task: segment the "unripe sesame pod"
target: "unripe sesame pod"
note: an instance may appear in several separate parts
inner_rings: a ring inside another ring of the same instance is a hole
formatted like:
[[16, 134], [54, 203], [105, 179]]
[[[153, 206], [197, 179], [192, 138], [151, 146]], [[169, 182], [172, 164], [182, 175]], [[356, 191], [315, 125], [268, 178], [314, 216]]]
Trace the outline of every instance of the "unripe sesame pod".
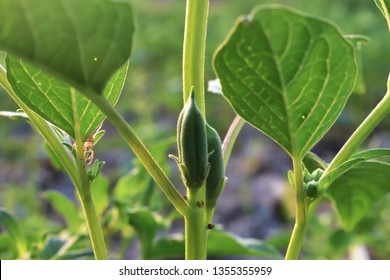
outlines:
[[202, 186], [206, 178], [208, 170], [208, 158], [207, 143], [206, 126], [202, 114], [196, 104], [193, 90], [190, 97], [183, 108], [183, 109], [179, 116], [177, 130], [178, 136], [177, 140], [178, 146], [178, 163], [184, 184], [189, 188], [198, 188]]
[[208, 176], [206, 180], [206, 207], [210, 209], [215, 208], [217, 200], [221, 193], [224, 186], [225, 181], [224, 170], [224, 163], [223, 158], [221, 141], [219, 136], [216, 130], [207, 124], [207, 140], [209, 159], [210, 168]]

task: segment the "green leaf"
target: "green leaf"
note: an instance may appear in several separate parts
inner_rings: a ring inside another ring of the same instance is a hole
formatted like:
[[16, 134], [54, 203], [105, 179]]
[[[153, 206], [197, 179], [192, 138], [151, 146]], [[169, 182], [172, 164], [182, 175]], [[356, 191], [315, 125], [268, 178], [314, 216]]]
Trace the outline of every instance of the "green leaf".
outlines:
[[376, 4], [381, 11], [387, 21], [389, 28], [390, 31], [390, 0], [374, 0]]
[[214, 66], [222, 86], [222, 91], [238, 115], [273, 139], [290, 155], [303, 157], [322, 137], [334, 123], [341, 112], [354, 86], [357, 69], [354, 46], [345, 39], [334, 25], [327, 21], [306, 15], [281, 7], [268, 7], [256, 10], [250, 17], [241, 17], [226, 40], [216, 53], [214, 60]]
[[308, 153], [307, 153], [303, 159], [303, 162], [305, 166], [309, 172], [312, 172], [319, 168], [325, 170], [327, 165], [321, 158], [314, 153], [310, 152]]
[[351, 159], [359, 158], [363, 158], [367, 160], [384, 156], [390, 156], [390, 149], [387, 149], [383, 148], [381, 149], [373, 149], [362, 151], [356, 153], [351, 156]]
[[143, 195], [146, 191], [150, 180], [147, 175], [142, 168], [134, 168], [130, 173], [120, 178], [119, 179], [113, 191], [113, 197], [117, 200], [126, 203], [132, 202], [131, 206], [136, 203], [140, 206]]
[[137, 210], [129, 210], [128, 213], [129, 222], [134, 228], [137, 232], [141, 245], [141, 251], [143, 259], [147, 258], [157, 232], [158, 224], [156, 220], [156, 216], [148, 210], [144, 209]]
[[38, 258], [41, 259], [45, 260], [54, 259], [63, 259], [62, 256], [68, 254], [68, 250], [79, 240], [79, 236], [71, 236], [65, 233], [63, 233], [59, 235], [49, 235], [47, 236], [43, 247], [38, 254]]
[[109, 186], [110, 182], [107, 178], [102, 175], [99, 175], [92, 183], [90, 187], [91, 189], [92, 195], [94, 199], [95, 207], [99, 215], [102, 215], [109, 205]]
[[356, 50], [356, 54], [358, 67], [358, 72], [355, 84], [354, 91], [353, 89], [354, 92], [359, 94], [363, 94], [366, 92], [366, 88], [365, 84], [363, 67], [362, 50], [362, 45], [367, 43], [369, 42], [369, 38], [364, 36], [358, 35], [346, 35], [345, 38], [349, 40], [354, 46]]
[[326, 188], [334, 181], [339, 177], [343, 175], [346, 172], [351, 169], [355, 166], [365, 161], [365, 159], [363, 158], [355, 158], [345, 162], [333, 170], [319, 181], [321, 188]]
[[251, 256], [272, 259], [282, 259], [281, 254], [273, 247], [267, 244], [260, 240], [249, 238], [241, 238], [225, 232], [217, 230], [212, 230], [209, 235], [207, 244], [208, 246], [208, 256], [212, 257], [235, 256], [233, 257]]
[[127, 61], [130, 55], [134, 29], [132, 12], [129, 1], [121, 0], [112, 1], [102, 0], [36, 0], [32, 1], [24, 0], [1, 0], [0, 5], [0, 49], [17, 56], [26, 59], [52, 74], [59, 77], [80, 90], [89, 89], [101, 95], [108, 81], [115, 71]]
[[17, 252], [17, 256], [21, 257], [25, 254], [26, 250], [26, 245], [24, 237], [18, 223], [13, 216], [4, 209], [0, 208], [0, 229], [6, 230], [5, 231], [9, 234]]
[[360, 220], [364, 217], [374, 204], [390, 192], [390, 164], [377, 161], [368, 161], [359, 164], [344, 174], [334, 181], [328, 190], [328, 192], [334, 202], [343, 226], [346, 230], [352, 230]]
[[65, 246], [67, 242], [65, 239], [56, 237], [54, 236], [49, 236], [47, 239], [43, 248], [39, 253], [39, 259], [46, 260], [52, 259], [54, 256], [58, 254], [61, 249]]
[[80, 228], [81, 223], [81, 219], [78, 213], [77, 209], [74, 204], [71, 200], [61, 193], [57, 191], [45, 191], [45, 197], [52, 205], [56, 212], [57, 212], [63, 216], [70, 232], [78, 232]]
[[[207, 254], [209, 258], [236, 257], [255, 257], [271, 259], [282, 259], [281, 255], [273, 246], [265, 244], [263, 241], [249, 238], [241, 238], [219, 230], [215, 229], [209, 232], [207, 245], [208, 249]], [[160, 238], [153, 247], [148, 259], [180, 259], [184, 258], [184, 241], [182, 236], [176, 235], [171, 235], [173, 236]]]
[[167, 237], [163, 237], [157, 240], [152, 247], [146, 259], [150, 260], [175, 259], [185, 259], [185, 245], [184, 240], [182, 235], [176, 234]]
[[[65, 83], [53, 77], [36, 67], [26, 63], [19, 59], [13, 57], [7, 56], [6, 62], [7, 64], [7, 77], [13, 89], [20, 99], [31, 109], [48, 121], [64, 131], [73, 138], [75, 138], [74, 126], [75, 126], [71, 96], [71, 87]], [[101, 123], [105, 119], [105, 115], [90, 101], [81, 94], [77, 94], [77, 111], [79, 115], [80, 123], [80, 131], [82, 136], [82, 140], [85, 141]], [[125, 65], [114, 74], [108, 83], [103, 94], [111, 104], [115, 104], [119, 97], [126, 77], [127, 65]]]
[[327, 188], [331, 183], [343, 174], [357, 165], [363, 162], [371, 159], [380, 157], [385, 156], [390, 156], [390, 149], [372, 149], [370, 150], [369, 150], [358, 152], [352, 155], [350, 159], [342, 164], [334, 170], [320, 180], [321, 187]]
[[94, 260], [94, 254], [92, 250], [83, 250], [79, 251], [72, 251], [60, 256], [55, 259], [59, 260], [79, 260], [81, 259]]

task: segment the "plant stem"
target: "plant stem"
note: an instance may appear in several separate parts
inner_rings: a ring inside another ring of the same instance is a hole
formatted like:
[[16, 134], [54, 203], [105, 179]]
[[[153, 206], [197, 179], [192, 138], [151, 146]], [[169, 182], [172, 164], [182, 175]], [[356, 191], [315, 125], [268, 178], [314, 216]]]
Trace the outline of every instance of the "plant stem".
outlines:
[[183, 94], [184, 104], [185, 104], [190, 95], [190, 91], [193, 86], [196, 94], [196, 102], [199, 107], [204, 117], [205, 115], [204, 79], [205, 50], [206, 42], [207, 23], [209, 4], [209, 0], [187, 0], [184, 40], [183, 67]]
[[240, 132], [245, 123], [245, 122], [241, 117], [237, 115], [230, 126], [228, 131], [225, 137], [222, 145], [222, 149], [224, 161], [224, 165], [226, 169], [233, 147]]
[[155, 181], [171, 202], [178, 212], [184, 215], [188, 209], [187, 203], [177, 190], [152, 156], [148, 150], [129, 125], [110, 103], [108, 103], [106, 99], [97, 93], [86, 90], [83, 93], [102, 111], [116, 128], [141, 162]]
[[303, 241], [306, 228], [306, 215], [305, 194], [303, 186], [302, 167], [302, 162], [301, 158], [295, 156], [293, 159], [294, 173], [295, 177], [296, 207], [296, 219], [295, 224], [289, 244], [285, 258], [287, 260], [298, 260]]
[[[329, 173], [335, 169], [343, 163], [350, 158], [350, 157], [360, 146], [378, 124], [387, 116], [390, 111], [390, 96], [389, 89], [383, 98], [377, 105], [374, 109], [360, 125], [351, 136], [334, 158], [325, 171], [322, 177], [326, 176]], [[388, 87], [390, 88], [390, 77], [389, 75]]]
[[[77, 167], [72, 155], [70, 155], [62, 144], [60, 140], [49, 124], [34, 112], [26, 105], [20, 99], [13, 90], [6, 77], [6, 71], [0, 66], [0, 83], [8, 93], [26, 114], [29, 118], [34, 129], [43, 136], [45, 140], [52, 149], [61, 163], [74, 184], [86, 218], [96, 259], [108, 259], [102, 231], [100, 225], [89, 187], [89, 183], [85, 168], [85, 163], [80, 165], [80, 161], [77, 162]], [[77, 150], [83, 157], [84, 153], [83, 148], [83, 144], [82, 142], [75, 146], [82, 148]], [[83, 170], [83, 172], [77, 172], [77, 170]]]
[[206, 217], [206, 213], [204, 205], [205, 199], [205, 186], [200, 187], [202, 188], [196, 189], [188, 189], [188, 201], [190, 208], [185, 216], [185, 248], [186, 260], [205, 260], [207, 255], [207, 234]]
[[90, 184], [86, 169], [84, 145], [80, 130], [80, 121], [77, 109], [76, 92], [75, 88], [71, 88], [71, 96], [73, 113], [74, 125], [76, 154], [77, 156], [77, 163], [81, 186], [81, 191], [79, 194], [80, 201], [84, 212], [88, 227], [95, 258], [98, 260], [107, 260], [108, 256], [100, 221], [93, 199], [90, 188]]

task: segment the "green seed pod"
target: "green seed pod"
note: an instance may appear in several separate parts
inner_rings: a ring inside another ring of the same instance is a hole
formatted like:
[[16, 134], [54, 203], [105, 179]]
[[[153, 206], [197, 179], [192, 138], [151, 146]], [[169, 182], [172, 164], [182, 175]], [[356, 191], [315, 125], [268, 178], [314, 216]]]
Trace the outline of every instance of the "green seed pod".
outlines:
[[309, 198], [315, 198], [317, 196], [318, 192], [318, 183], [315, 181], [311, 181], [305, 184], [306, 194]]
[[207, 140], [205, 123], [202, 115], [196, 104], [194, 92], [192, 90], [191, 95], [179, 116], [177, 132], [178, 134], [178, 163], [181, 173], [183, 181], [188, 188], [198, 188], [202, 186], [207, 175], [208, 167]]
[[224, 163], [223, 158], [221, 141], [219, 136], [216, 130], [207, 124], [207, 141], [209, 158], [210, 168], [208, 176], [206, 180], [206, 207], [210, 209], [215, 208], [217, 200], [222, 191], [224, 184], [225, 180], [224, 171]]

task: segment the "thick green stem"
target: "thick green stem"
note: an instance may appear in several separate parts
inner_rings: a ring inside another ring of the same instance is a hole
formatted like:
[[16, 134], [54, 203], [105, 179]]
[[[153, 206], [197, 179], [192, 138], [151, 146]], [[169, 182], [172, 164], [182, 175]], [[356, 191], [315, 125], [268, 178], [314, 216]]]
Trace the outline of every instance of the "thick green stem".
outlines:
[[87, 174], [86, 167], [84, 145], [81, 135], [79, 114], [77, 110], [76, 92], [72, 87], [71, 92], [75, 137], [75, 144], [77, 159], [77, 163], [81, 187], [81, 191], [78, 193], [82, 207], [84, 212], [88, 227], [92, 245], [94, 251], [95, 259], [100, 260], [107, 260], [108, 256], [103, 233], [98, 215], [90, 189], [90, 182]]
[[196, 94], [196, 102], [199, 107], [201, 112], [205, 116], [204, 80], [205, 49], [206, 45], [207, 20], [208, 16], [209, 2], [208, 0], [187, 0], [187, 4], [184, 39], [183, 68], [183, 94], [184, 104], [185, 104], [190, 95], [190, 91], [193, 86]]
[[287, 260], [298, 260], [303, 241], [306, 229], [306, 215], [305, 194], [303, 186], [302, 167], [302, 160], [298, 157], [293, 157], [293, 161], [295, 180], [295, 184], [296, 212], [296, 219], [295, 224], [289, 244], [285, 258]]
[[201, 187], [201, 188], [188, 191], [188, 201], [190, 208], [187, 212], [185, 216], [185, 250], [186, 260], [205, 260], [207, 255], [207, 235], [206, 214], [204, 202], [205, 202], [205, 186]]
[[183, 215], [187, 212], [188, 207], [186, 202], [154, 159], [148, 150], [129, 125], [110, 103], [108, 103], [106, 99], [100, 95], [90, 91], [84, 91], [85, 95], [102, 111], [116, 128], [122, 136], [149, 173], [177, 210]]
[[90, 189], [89, 188], [81, 194], [79, 196], [82, 207], [86, 220], [93, 249], [95, 257], [95, 259], [100, 260], [107, 260], [108, 256], [101, 224], [99, 218]]
[[[388, 89], [388, 91], [383, 98], [374, 109], [361, 124], [355, 131], [334, 158], [325, 171], [322, 177], [326, 176], [329, 173], [335, 169], [343, 163], [350, 158], [350, 157], [360, 146], [378, 124], [387, 116], [390, 111], [390, 94]], [[389, 75], [388, 87], [390, 88], [390, 77]]]

